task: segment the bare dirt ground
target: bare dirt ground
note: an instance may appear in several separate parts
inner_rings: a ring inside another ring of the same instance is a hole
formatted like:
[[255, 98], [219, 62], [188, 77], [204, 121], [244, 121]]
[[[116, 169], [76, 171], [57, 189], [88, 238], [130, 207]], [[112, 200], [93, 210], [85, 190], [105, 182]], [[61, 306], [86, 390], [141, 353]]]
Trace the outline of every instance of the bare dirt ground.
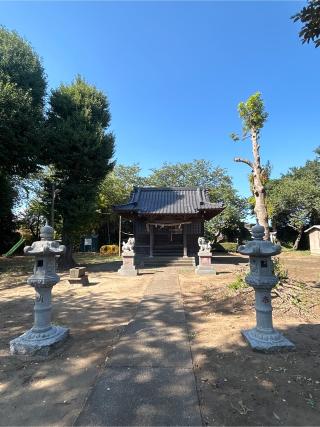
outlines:
[[227, 256], [216, 259], [218, 274], [214, 277], [200, 278], [190, 273], [180, 274], [180, 282], [188, 321], [189, 333], [204, 425], [320, 425], [320, 285], [319, 281], [320, 263], [319, 257], [284, 254], [281, 258], [291, 277], [297, 281], [304, 281], [303, 286], [294, 289], [289, 299], [273, 298], [274, 314], [274, 325], [296, 344], [296, 351], [288, 353], [264, 354], [253, 352], [243, 340], [240, 331], [255, 326], [254, 294], [250, 288], [233, 289], [228, 286], [233, 282], [238, 272], [243, 270], [246, 260], [238, 257]]
[[1, 315], [0, 342], [0, 425], [71, 425], [79, 413], [96, 377], [102, 368], [106, 357], [119, 339], [124, 327], [134, 315], [144, 290], [151, 276], [145, 275], [134, 278], [120, 278], [115, 271], [120, 267], [118, 262], [109, 262], [97, 257], [89, 267], [90, 286], [84, 287], [77, 285], [70, 286], [65, 279], [67, 275], [62, 275], [62, 281], [53, 288], [53, 322], [71, 328], [71, 337], [64, 347], [64, 352], [59, 356], [43, 362], [25, 362], [9, 355], [9, 341], [31, 327], [33, 320], [33, 311], [34, 289], [24, 283], [32, 267], [32, 261], [22, 257], [6, 260], [0, 259], [1, 278], [0, 283], [0, 311]]
[[[179, 276], [186, 312], [204, 425], [320, 425], [320, 286], [319, 282], [320, 258], [298, 254], [286, 253], [280, 255], [290, 275], [300, 283], [287, 300], [274, 297], [274, 325], [298, 346], [296, 352], [281, 354], [261, 354], [252, 352], [240, 335], [240, 329], [253, 327], [255, 323], [253, 293], [250, 288], [233, 289], [229, 287], [239, 273], [244, 271], [247, 260], [243, 257], [228, 255], [215, 257], [218, 275], [202, 278], [194, 274], [192, 270], [180, 270]], [[32, 260], [22, 257], [5, 260], [0, 258], [0, 414], [0, 425], [71, 425], [81, 409], [83, 404], [104, 364], [105, 359], [118, 340], [125, 326], [134, 315], [145, 288], [153, 276], [146, 274], [133, 278], [121, 278], [115, 273], [121, 264], [117, 261], [109, 262], [99, 256], [79, 258], [80, 263], [88, 262], [90, 287], [70, 286], [62, 275], [62, 281], [53, 288], [54, 322], [71, 328], [71, 338], [66, 344], [62, 355], [43, 362], [24, 362], [9, 355], [9, 341], [32, 326], [34, 290], [24, 282], [32, 269]]]

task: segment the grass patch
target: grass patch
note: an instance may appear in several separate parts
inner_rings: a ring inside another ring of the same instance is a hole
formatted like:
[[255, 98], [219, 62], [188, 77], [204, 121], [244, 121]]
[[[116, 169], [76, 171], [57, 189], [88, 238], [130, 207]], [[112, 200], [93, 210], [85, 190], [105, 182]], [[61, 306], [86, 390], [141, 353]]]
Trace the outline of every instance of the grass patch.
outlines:
[[282, 247], [282, 253], [286, 255], [290, 255], [303, 256], [310, 256], [311, 254], [310, 250], [294, 250], [291, 248], [287, 248], [283, 246]]
[[229, 289], [233, 291], [238, 291], [248, 287], [247, 283], [245, 281], [245, 275], [243, 274], [238, 274], [233, 282], [232, 282], [227, 285], [228, 289]]
[[79, 252], [74, 254], [74, 257], [75, 261], [79, 264], [98, 264], [112, 262], [121, 260], [121, 257], [117, 256], [105, 256], [101, 255], [98, 253], [83, 253]]

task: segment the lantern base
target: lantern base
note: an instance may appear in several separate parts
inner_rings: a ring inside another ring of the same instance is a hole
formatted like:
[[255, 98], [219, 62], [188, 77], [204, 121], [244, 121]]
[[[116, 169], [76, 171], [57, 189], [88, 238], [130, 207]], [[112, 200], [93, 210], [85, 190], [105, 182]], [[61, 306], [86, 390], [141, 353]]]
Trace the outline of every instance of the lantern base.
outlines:
[[271, 352], [286, 351], [290, 351], [295, 350], [295, 345], [280, 333], [276, 330], [270, 333], [263, 333], [255, 328], [248, 330], [243, 330], [242, 334], [245, 339], [249, 344], [254, 351], [258, 351], [267, 353]]
[[33, 330], [33, 328], [29, 330], [20, 336], [10, 341], [10, 354], [22, 356], [25, 358], [33, 358], [45, 359], [55, 350], [65, 342], [69, 335], [69, 329], [60, 326], [52, 325], [49, 330], [40, 333]]

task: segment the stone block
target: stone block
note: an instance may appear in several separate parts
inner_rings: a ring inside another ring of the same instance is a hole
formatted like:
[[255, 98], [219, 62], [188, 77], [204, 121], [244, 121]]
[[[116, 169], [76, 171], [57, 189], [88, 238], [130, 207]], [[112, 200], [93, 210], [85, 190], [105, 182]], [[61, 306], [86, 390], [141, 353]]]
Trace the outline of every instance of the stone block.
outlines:
[[68, 280], [68, 281], [70, 285], [74, 285], [81, 284], [83, 286], [87, 286], [89, 285], [89, 281], [88, 276], [87, 274], [84, 275], [77, 278], [70, 277]]
[[135, 256], [133, 252], [126, 252], [122, 254], [123, 263], [121, 267], [118, 271], [118, 275], [119, 274], [123, 276], [135, 276], [137, 275], [137, 271], [135, 267]]
[[86, 272], [86, 267], [77, 267], [70, 269], [69, 275], [70, 273], [70, 278], [79, 278], [83, 276], [85, 276]]
[[137, 271], [135, 267], [134, 266], [130, 267], [120, 266], [122, 267], [118, 270], [118, 274], [122, 275], [123, 276], [137, 276]]
[[199, 259], [199, 265], [195, 268], [195, 273], [199, 275], [216, 274], [214, 267], [212, 264], [212, 257], [211, 252], [208, 252], [202, 251], [198, 253]]
[[195, 273], [198, 275], [216, 274], [216, 272], [213, 265], [211, 266], [204, 266], [198, 265], [195, 270]]

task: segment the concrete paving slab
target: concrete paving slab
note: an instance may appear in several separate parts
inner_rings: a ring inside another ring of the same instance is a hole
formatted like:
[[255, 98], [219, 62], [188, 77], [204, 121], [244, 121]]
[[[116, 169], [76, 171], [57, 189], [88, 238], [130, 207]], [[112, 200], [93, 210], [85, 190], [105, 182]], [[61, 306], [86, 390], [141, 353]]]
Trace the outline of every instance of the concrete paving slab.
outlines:
[[136, 426], [202, 426], [195, 379], [193, 371], [191, 354], [186, 325], [185, 315], [177, 277], [172, 274], [157, 273], [149, 286], [139, 306], [135, 317], [126, 328], [124, 334], [107, 361], [105, 370], [96, 383], [90, 396], [77, 420], [75, 425]]
[[141, 306], [138, 311], [134, 320], [138, 321], [147, 319], [149, 322], [160, 320], [164, 322], [168, 322], [172, 325], [172, 322], [185, 322], [185, 313], [182, 307], [176, 306], [176, 308], [168, 303], [167, 305], [163, 304], [164, 305], [158, 305], [154, 304], [153, 307]]
[[177, 368], [108, 368], [98, 381], [84, 409], [74, 425], [99, 426], [202, 426], [198, 403], [198, 399], [193, 371], [189, 369]]
[[185, 329], [176, 327], [166, 328], [157, 328], [147, 327], [134, 333], [123, 337], [110, 356], [106, 366], [119, 367], [142, 367], [146, 366], [155, 367], [182, 367], [192, 369], [190, 347]]

